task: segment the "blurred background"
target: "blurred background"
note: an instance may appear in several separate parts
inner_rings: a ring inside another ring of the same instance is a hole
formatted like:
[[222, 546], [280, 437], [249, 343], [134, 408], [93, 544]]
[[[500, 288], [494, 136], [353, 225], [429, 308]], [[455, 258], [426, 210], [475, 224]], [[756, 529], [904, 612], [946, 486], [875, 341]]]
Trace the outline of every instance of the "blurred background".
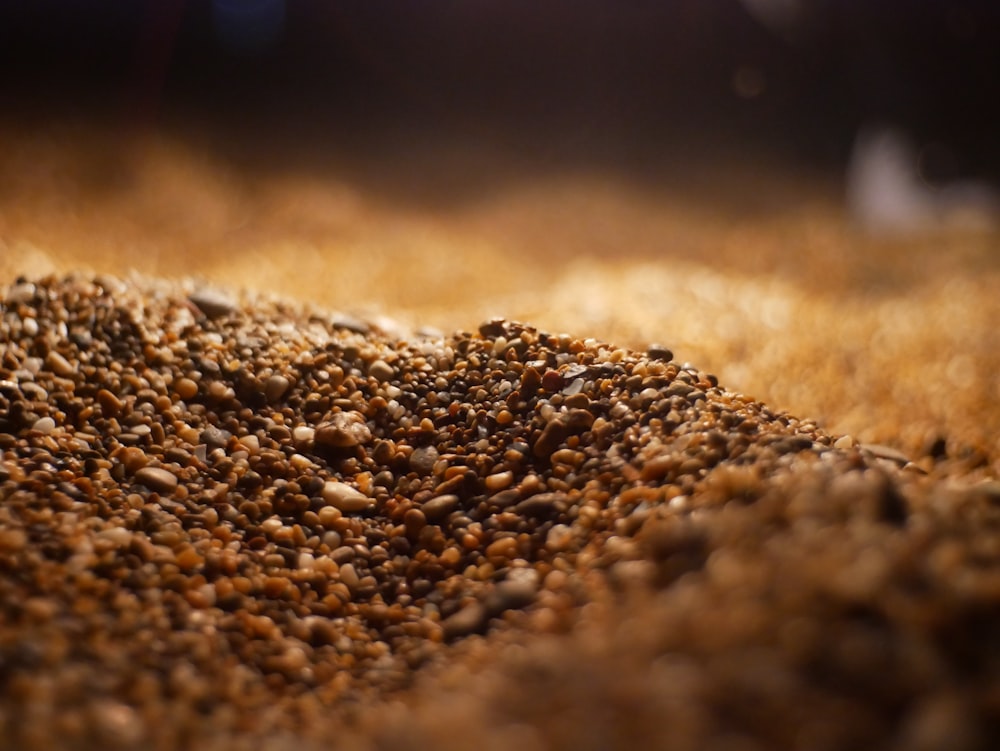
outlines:
[[1000, 144], [1000, 5], [990, 0], [886, 0], [426, 0], [402, 2], [319, 0], [8, 0], [0, 5], [0, 277], [77, 269], [199, 278], [221, 286], [274, 293], [343, 310], [454, 330], [496, 314], [639, 347], [657, 340], [737, 389], [866, 440], [890, 443], [934, 464], [951, 459], [968, 471], [999, 471], [998, 309]]

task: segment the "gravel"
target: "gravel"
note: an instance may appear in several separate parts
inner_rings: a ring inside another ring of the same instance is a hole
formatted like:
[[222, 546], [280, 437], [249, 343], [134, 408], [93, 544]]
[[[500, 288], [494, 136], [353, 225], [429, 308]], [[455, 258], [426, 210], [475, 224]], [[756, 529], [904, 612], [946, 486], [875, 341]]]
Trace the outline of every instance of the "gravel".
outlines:
[[345, 321], [285, 303], [237, 298], [175, 283], [78, 277], [18, 279], [1, 300], [0, 408], [0, 731], [14, 748], [224, 748], [251, 747], [472, 748], [488, 726], [492, 743], [575, 749], [633, 747], [638, 738], [668, 738], [675, 748], [987, 748], [1000, 731], [995, 682], [1000, 675], [1000, 510], [992, 484], [966, 490], [929, 484], [900, 453], [836, 436], [724, 387], [659, 344], [642, 353], [493, 318], [474, 332], [401, 336], [369, 321]]

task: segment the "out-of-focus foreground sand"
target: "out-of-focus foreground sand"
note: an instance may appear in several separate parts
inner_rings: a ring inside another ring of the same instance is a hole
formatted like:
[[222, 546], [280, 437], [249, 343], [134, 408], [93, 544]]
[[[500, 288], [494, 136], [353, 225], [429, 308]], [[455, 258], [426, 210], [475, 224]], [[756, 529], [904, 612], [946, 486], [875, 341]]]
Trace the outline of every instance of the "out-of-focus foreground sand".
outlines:
[[264, 159], [239, 164], [221, 157], [203, 140], [162, 135], [122, 136], [93, 127], [69, 125], [0, 130], [0, 282], [76, 270], [175, 277], [194, 276], [222, 286], [264, 291], [348, 312], [385, 314], [412, 325], [468, 330], [492, 314], [639, 348], [656, 341], [672, 348], [676, 356], [716, 374], [724, 385], [862, 441], [894, 445], [939, 478], [1000, 476], [1000, 238], [995, 229], [954, 229], [913, 237], [869, 238], [847, 226], [837, 179], [745, 159], [720, 157], [714, 164], [679, 163], [645, 176], [609, 167], [519, 162], [515, 152], [477, 147], [405, 146], [341, 155], [304, 168]]

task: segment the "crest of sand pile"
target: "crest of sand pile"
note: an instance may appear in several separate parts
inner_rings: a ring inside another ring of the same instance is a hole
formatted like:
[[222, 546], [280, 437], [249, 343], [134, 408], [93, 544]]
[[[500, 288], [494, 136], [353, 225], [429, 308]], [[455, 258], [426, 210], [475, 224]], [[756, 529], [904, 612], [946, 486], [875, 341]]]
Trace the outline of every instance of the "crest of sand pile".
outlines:
[[[363, 738], [400, 742], [402, 729], [394, 720], [374, 730], [364, 705], [415, 696], [425, 704], [434, 692], [404, 693], [420, 674], [448, 690], [527, 639], [571, 633], [597, 670], [611, 658], [601, 637], [621, 613], [636, 630], [628, 594], [663, 592], [659, 620], [698, 610], [701, 624], [675, 622], [666, 632], [609, 635], [635, 644], [633, 657], [665, 647], [720, 654], [765, 635], [763, 602], [739, 599], [738, 591], [759, 592], [792, 559], [802, 568], [777, 582], [772, 610], [791, 654], [820, 658], [819, 621], [791, 630], [782, 609], [851, 621], [854, 607], [873, 608], [880, 589], [896, 577], [918, 576], [937, 598], [938, 578], [963, 563], [940, 555], [927, 571], [911, 569], [934, 512], [911, 485], [921, 472], [888, 453], [886, 459], [720, 386], [714, 376], [677, 362], [664, 346], [639, 352], [498, 320], [450, 336], [389, 334], [370, 323], [264, 299], [244, 301], [186, 284], [77, 277], [18, 281], [1, 300], [3, 353], [0, 369], [0, 581], [4, 735], [19, 748], [80, 747], [127, 748], [230, 747], [251, 737], [296, 737], [320, 741], [350, 715]], [[909, 701], [954, 665], [912, 667], [884, 687], [889, 702]], [[921, 648], [935, 650], [934, 630], [904, 599], [884, 614], [897, 628], [930, 629]], [[877, 683], [884, 674], [861, 633], [854, 669]], [[877, 707], [844, 737], [869, 738], [888, 732]], [[953, 595], [976, 600], [989, 582], [970, 580]], [[745, 655], [730, 668], [749, 679], [760, 665]], [[439, 733], [437, 708], [422, 715], [422, 733]], [[696, 669], [672, 663], [660, 671], [670, 680]], [[510, 707], [502, 672], [489, 689]], [[836, 701], [837, 689], [818, 687], [813, 702]], [[579, 730], [555, 723], [550, 732], [576, 738]], [[711, 618], [715, 597], [737, 597]], [[996, 490], [967, 495], [973, 509]], [[876, 538], [889, 547], [861, 551]], [[689, 727], [692, 739], [715, 730]]]
[[[447, 330], [499, 314], [555, 330], [578, 331], [639, 348], [666, 338], [680, 357], [718, 373], [728, 384], [780, 408], [811, 415], [832, 430], [900, 448], [940, 476], [996, 476], [1000, 460], [1000, 381], [996, 233], [950, 233], [943, 236], [871, 240], [848, 232], [828, 190], [754, 170], [741, 190], [694, 202], [680, 184], [661, 188], [594, 171], [517, 176], [484, 157], [477, 162], [472, 194], [434, 203], [389, 196], [378, 188], [407, 166], [395, 157], [355, 171], [330, 166], [305, 175], [295, 172], [243, 173], [206, 150], [166, 138], [120, 139], [67, 126], [23, 134], [5, 132], [0, 171], [4, 184], [19, 186], [0, 201], [0, 278], [87, 269], [121, 275], [126, 269], [173, 278], [194, 274], [227, 287], [239, 286], [363, 314], [378, 313]], [[757, 214], [738, 210], [746, 198], [763, 210]], [[428, 190], [434, 191], [436, 174], [426, 173]]]

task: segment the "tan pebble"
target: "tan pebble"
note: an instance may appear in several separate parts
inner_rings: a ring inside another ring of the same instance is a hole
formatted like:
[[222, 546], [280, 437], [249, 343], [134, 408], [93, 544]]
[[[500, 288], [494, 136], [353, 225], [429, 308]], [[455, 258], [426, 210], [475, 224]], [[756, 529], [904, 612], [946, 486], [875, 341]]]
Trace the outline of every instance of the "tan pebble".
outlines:
[[128, 447], [123, 451], [120, 459], [127, 472], [134, 473], [148, 464], [148, 457], [142, 449], [135, 447]]
[[326, 481], [322, 491], [322, 497], [326, 502], [344, 512], [358, 512], [369, 508], [373, 500], [349, 485], [338, 481]]
[[256, 435], [251, 434], [243, 436], [238, 439], [240, 444], [244, 446], [252, 455], [258, 453], [260, 449], [259, 440]]
[[76, 367], [69, 362], [66, 358], [54, 350], [51, 350], [45, 358], [45, 365], [54, 373], [62, 377], [71, 377], [76, 371]]
[[178, 478], [174, 474], [163, 468], [150, 467], [143, 467], [136, 472], [134, 476], [135, 481], [146, 486], [151, 490], [161, 493], [170, 493], [174, 491], [178, 484]]
[[368, 370], [369, 374], [381, 382], [389, 381], [395, 374], [395, 369], [383, 360], [379, 359], [371, 363]]
[[371, 432], [364, 420], [363, 416], [356, 412], [348, 412], [333, 414], [329, 420], [317, 426], [315, 430], [314, 439], [316, 444], [337, 448], [347, 448], [368, 443], [372, 438]]
[[854, 439], [849, 435], [844, 435], [836, 440], [833, 445], [835, 449], [849, 449], [854, 447], [855, 443]]
[[546, 538], [545, 546], [547, 551], [556, 553], [565, 551], [570, 545], [572, 541], [572, 533], [569, 526], [562, 524], [556, 524], [548, 532]]
[[279, 375], [272, 375], [266, 381], [264, 385], [264, 393], [267, 400], [273, 402], [279, 400], [288, 390], [290, 386], [290, 382], [285, 376]]
[[291, 454], [289, 458], [289, 464], [296, 470], [301, 472], [309, 468], [314, 466], [314, 463], [308, 458], [301, 454]]
[[296, 446], [301, 446], [308, 447], [313, 443], [315, 435], [315, 429], [309, 426], [299, 425], [292, 429], [292, 437]]
[[32, 428], [33, 430], [46, 435], [51, 433], [55, 430], [56, 424], [53, 418], [49, 417], [42, 417], [34, 422]]
[[353, 564], [349, 563], [346, 563], [340, 567], [339, 573], [340, 581], [352, 590], [358, 586], [360, 582], [359, 576]]
[[235, 304], [228, 296], [221, 292], [210, 288], [203, 288], [190, 295], [189, 299], [203, 314], [209, 318], [217, 318], [232, 312], [235, 308]]
[[317, 513], [320, 524], [327, 529], [332, 529], [335, 521], [343, 517], [339, 509], [333, 506], [323, 506]]
[[492, 492], [496, 492], [510, 486], [513, 482], [513, 472], [508, 471], [492, 474], [485, 478], [484, 483], [487, 489]]
[[132, 532], [124, 527], [118, 526], [107, 528], [98, 533], [99, 537], [109, 541], [119, 547], [124, 547], [130, 544], [133, 536]]

